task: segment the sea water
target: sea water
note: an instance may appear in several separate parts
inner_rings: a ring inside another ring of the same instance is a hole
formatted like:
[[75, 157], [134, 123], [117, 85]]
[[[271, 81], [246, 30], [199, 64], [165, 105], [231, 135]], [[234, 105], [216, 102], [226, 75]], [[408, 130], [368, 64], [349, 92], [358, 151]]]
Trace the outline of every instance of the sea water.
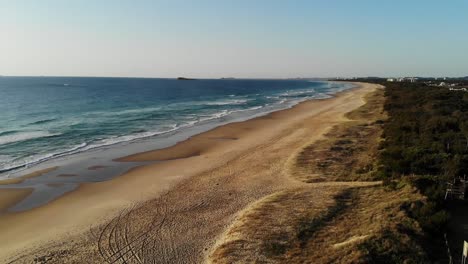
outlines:
[[305, 100], [329, 98], [334, 93], [351, 88], [351, 84], [305, 80], [200, 79], [194, 80], [159, 79], [155, 78], [102, 78], [68, 77], [0, 77], [0, 173], [9, 172], [56, 158], [122, 143], [146, 139], [167, 133], [175, 133], [207, 122], [216, 123], [224, 123], [233, 115], [247, 118], [286, 108]]

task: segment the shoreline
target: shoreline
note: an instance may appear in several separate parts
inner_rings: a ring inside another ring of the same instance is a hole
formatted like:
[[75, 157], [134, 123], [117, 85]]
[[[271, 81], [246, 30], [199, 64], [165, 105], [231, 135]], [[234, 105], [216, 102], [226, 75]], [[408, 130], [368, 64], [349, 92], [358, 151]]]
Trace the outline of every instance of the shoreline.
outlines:
[[[343, 83], [350, 88], [331, 94], [326, 98], [309, 99], [304, 101], [291, 102], [278, 110], [259, 112], [252, 112], [252, 115], [246, 116], [239, 113], [228, 118], [222, 118], [218, 120], [207, 120], [207, 122], [201, 122], [195, 126], [173, 131], [152, 137], [123, 142], [99, 148], [91, 149], [81, 152], [57, 157], [43, 162], [26, 169], [21, 169], [12, 173], [4, 181], [9, 185], [3, 185], [0, 179], [0, 189], [33, 189], [32, 194], [6, 208], [0, 208], [9, 212], [18, 212], [25, 211], [42, 206], [77, 188], [79, 185], [88, 183], [106, 181], [122, 175], [135, 168], [155, 161], [164, 162], [175, 159], [186, 158], [200, 154], [198, 150], [190, 152], [183, 150], [183, 153], [154, 159], [133, 159], [129, 157], [141, 157], [142, 153], [152, 153], [172, 147], [176, 147], [181, 143], [199, 135], [227, 125], [263, 118], [275, 113], [290, 109], [309, 101], [318, 101], [331, 99], [341, 94], [354, 89], [359, 86], [354, 83]], [[41, 171], [46, 171], [41, 176], [34, 179], [30, 179], [24, 175], [36, 174]], [[220, 137], [212, 136], [219, 141], [223, 141], [237, 137]], [[217, 145], [216, 140], [212, 140], [204, 144]], [[56, 170], [48, 171], [52, 166]], [[332, 84], [336, 81], [328, 81]]]
[[[177, 143], [197, 134], [202, 133], [223, 125], [235, 122], [242, 122], [253, 118], [270, 114], [270, 113], [287, 109], [308, 100], [319, 100], [331, 98], [335, 96], [339, 93], [353, 88], [354, 83], [346, 82], [341, 82], [343, 87], [335, 87], [335, 91], [325, 91], [307, 98], [297, 98], [289, 100], [285, 100], [278, 104], [267, 104], [245, 109], [228, 111], [228, 114], [217, 115], [221, 113], [219, 113], [210, 118], [201, 120], [194, 123], [182, 125], [165, 131], [153, 132], [147, 132], [152, 135], [136, 136], [133, 134], [124, 135], [129, 138], [110, 143], [98, 144], [82, 142], [79, 146], [75, 146], [67, 150], [49, 155], [45, 155], [37, 160], [32, 161], [21, 165], [0, 169], [0, 180], [8, 180], [22, 176], [22, 174], [34, 173], [37, 168], [44, 169], [44, 164], [48, 164], [48, 167], [54, 166], [61, 160], [66, 162], [70, 159], [74, 159], [75, 156], [85, 156], [88, 154], [96, 153], [109, 148], [125, 148], [128, 144], [143, 145], [139, 143], [149, 143], [152, 147], [141, 150], [137, 148], [127, 149], [125, 153], [137, 153], [157, 149], [165, 148]], [[169, 145], [161, 144], [151, 144], [156, 140], [162, 141], [170, 139], [173, 135], [177, 138], [174, 142], [172, 140]], [[335, 84], [340, 81], [319, 81], [322, 83]], [[183, 134], [179, 138], [178, 134]], [[118, 160], [118, 157], [113, 158]]]
[[[245, 121], [226, 124], [194, 136], [171, 147], [136, 154], [121, 158], [126, 161], [138, 162], [145, 161], [164, 160], [164, 162], [156, 162], [132, 168], [122, 175], [106, 181], [80, 184], [78, 188], [54, 200], [43, 206], [26, 211], [0, 216], [0, 233], [9, 243], [0, 245], [3, 250], [0, 259], [31, 245], [42, 245], [45, 241], [58, 240], [63, 237], [81, 233], [91, 226], [95, 226], [111, 218], [121, 210], [132, 205], [155, 198], [175, 188], [186, 180], [207, 171], [213, 170], [218, 167], [246, 152], [253, 150], [268, 141], [287, 131], [292, 133], [301, 126], [301, 122], [309, 118], [326, 114], [333, 116], [335, 121], [344, 120], [342, 115], [353, 107], [362, 103], [361, 96], [373, 89], [373, 86], [360, 84], [360, 86], [338, 93], [334, 97], [321, 100], [311, 100], [299, 103], [291, 108], [277, 111]], [[321, 129], [317, 131], [317, 137], [322, 134], [334, 123], [325, 119], [320, 123]], [[35, 226], [43, 226], [40, 230]], [[57, 216], [50, 220], [51, 215]]]

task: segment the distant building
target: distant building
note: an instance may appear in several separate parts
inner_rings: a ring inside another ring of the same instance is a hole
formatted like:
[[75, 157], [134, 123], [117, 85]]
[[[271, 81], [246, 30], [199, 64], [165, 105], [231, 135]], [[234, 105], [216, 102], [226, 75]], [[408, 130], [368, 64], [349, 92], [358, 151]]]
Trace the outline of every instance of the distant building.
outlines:
[[418, 78], [412, 77], [399, 77], [401, 78], [393, 79], [392, 79], [393, 81], [402, 82], [409, 82], [414, 83], [418, 81]]
[[387, 82], [394, 82], [397, 80], [393, 78], [389, 78], [388, 77]]
[[450, 91], [461, 91], [468, 92], [468, 89], [464, 87], [460, 88], [449, 88]]

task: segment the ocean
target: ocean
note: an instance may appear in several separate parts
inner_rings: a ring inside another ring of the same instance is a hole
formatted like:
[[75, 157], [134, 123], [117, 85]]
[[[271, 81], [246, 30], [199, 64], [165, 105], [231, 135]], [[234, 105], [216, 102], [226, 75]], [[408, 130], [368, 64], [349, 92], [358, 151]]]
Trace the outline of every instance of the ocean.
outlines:
[[247, 118], [290, 107], [304, 100], [328, 98], [335, 93], [351, 88], [351, 84], [303, 80], [206, 79], [186, 80], [147, 78], [99, 78], [77, 77], [0, 77], [0, 174], [27, 167], [52, 159], [103, 147], [155, 137], [168, 133], [175, 133], [207, 123], [224, 123], [234, 116]]

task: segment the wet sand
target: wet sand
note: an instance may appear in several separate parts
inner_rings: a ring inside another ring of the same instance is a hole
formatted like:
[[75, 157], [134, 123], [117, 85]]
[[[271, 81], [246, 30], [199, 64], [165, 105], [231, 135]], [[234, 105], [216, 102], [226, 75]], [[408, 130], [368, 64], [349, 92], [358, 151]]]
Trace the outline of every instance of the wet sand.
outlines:
[[[10, 260], [45, 246], [52, 242], [63, 241], [89, 231], [91, 227], [108, 222], [124, 209], [145, 202], [149, 204], [167, 195], [172, 195], [181, 204], [198, 204], [202, 196], [210, 197], [212, 202], [208, 208], [214, 210], [224, 203], [230, 207], [224, 211], [210, 211], [211, 218], [207, 216], [197, 232], [212, 230], [206, 240], [206, 234], [197, 239], [203, 238], [205, 244], [201, 244], [196, 241], [187, 241], [197, 245], [192, 247], [195, 260], [199, 260], [203, 253], [199, 249], [213, 244], [215, 239], [232, 220], [239, 211], [249, 204], [273, 192], [300, 184], [286, 176], [282, 169], [302, 146], [312, 140], [317, 140], [334, 125], [345, 120], [343, 114], [363, 104], [363, 96], [374, 89], [374, 85], [362, 84], [360, 88], [340, 93], [334, 98], [304, 102], [290, 109], [280, 111], [247, 121], [229, 124], [195, 136], [172, 147], [128, 156], [118, 161], [159, 161], [154, 163], [132, 169], [123, 175], [108, 181], [83, 184], [75, 190], [41, 207], [18, 213], [12, 213], [0, 216], [0, 260]], [[188, 234], [182, 229], [175, 229], [171, 243], [175, 237]], [[198, 220], [190, 221], [186, 226], [198, 223]], [[195, 190], [198, 195], [187, 195]]]
[[15, 204], [19, 201], [23, 199], [32, 193], [33, 189], [31, 188], [26, 188], [22, 189], [5, 189], [0, 191], [0, 213], [5, 213], [5, 210]]
[[49, 168], [38, 170], [34, 172], [26, 174], [20, 177], [18, 177], [7, 179], [0, 180], [0, 185], [18, 184], [23, 182], [27, 179], [38, 177], [49, 172], [53, 171], [57, 169], [57, 167], [53, 167]]

